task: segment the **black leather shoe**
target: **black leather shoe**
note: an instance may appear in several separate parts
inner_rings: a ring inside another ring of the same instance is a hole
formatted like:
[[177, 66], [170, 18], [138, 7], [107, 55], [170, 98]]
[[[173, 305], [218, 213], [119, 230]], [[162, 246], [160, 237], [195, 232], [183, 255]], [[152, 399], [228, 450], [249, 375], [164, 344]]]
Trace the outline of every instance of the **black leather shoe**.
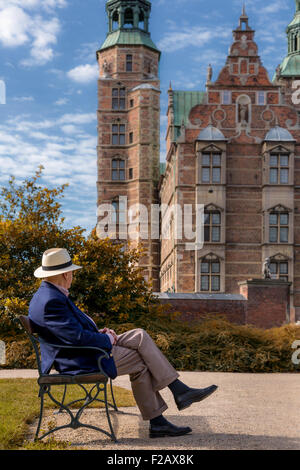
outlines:
[[209, 396], [216, 391], [218, 387], [216, 385], [212, 385], [212, 386], [202, 389], [192, 389], [192, 388], [188, 391], [181, 394], [175, 398], [175, 400], [178, 410], [182, 410], [187, 408], [192, 404], [195, 402], [199, 402], [203, 400]]
[[189, 427], [178, 427], [169, 422], [166, 423], [168, 424], [160, 425], [150, 425], [149, 432], [149, 437], [152, 438], [164, 437], [173, 436], [171, 437], [182, 436], [192, 432], [192, 429]]

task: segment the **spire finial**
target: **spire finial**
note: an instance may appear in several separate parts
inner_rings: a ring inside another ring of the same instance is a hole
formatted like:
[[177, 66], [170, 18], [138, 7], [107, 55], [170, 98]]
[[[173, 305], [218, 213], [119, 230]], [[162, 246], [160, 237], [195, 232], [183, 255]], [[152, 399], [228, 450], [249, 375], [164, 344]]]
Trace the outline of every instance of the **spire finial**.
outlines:
[[245, 3], [243, 3], [242, 14], [242, 16], [247, 16], [246, 12]]

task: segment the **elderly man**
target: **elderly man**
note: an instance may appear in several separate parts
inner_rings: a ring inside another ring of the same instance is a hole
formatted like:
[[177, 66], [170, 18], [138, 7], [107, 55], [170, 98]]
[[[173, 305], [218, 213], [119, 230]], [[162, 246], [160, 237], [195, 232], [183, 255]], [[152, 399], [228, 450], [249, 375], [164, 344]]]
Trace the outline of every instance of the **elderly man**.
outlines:
[[[99, 330], [93, 320], [76, 307], [69, 297], [69, 290], [72, 284], [73, 272], [82, 268], [73, 264], [67, 250], [55, 248], [46, 251], [43, 256], [42, 266], [35, 271], [35, 277], [43, 279], [40, 287], [31, 300], [29, 311], [29, 316], [37, 333], [47, 342], [51, 343], [77, 346], [94, 346], [110, 351], [110, 359], [102, 359], [102, 367], [109, 377], [114, 378], [118, 375], [124, 375], [129, 374], [133, 393], [143, 419], [150, 421], [149, 437], [180, 436], [192, 432], [191, 427], [179, 427], [172, 424], [163, 417], [163, 412], [168, 408], [159, 391], [167, 387], [171, 390], [179, 411], [189, 407], [192, 403], [201, 401], [210, 395], [218, 388], [214, 385], [204, 389], [194, 389], [187, 386], [178, 379], [179, 375], [158, 348], [147, 333], [141, 329], [137, 329], [118, 335], [112, 329], [106, 328]], [[42, 344], [41, 349], [43, 373], [49, 373], [53, 366], [59, 373], [72, 374], [90, 373], [97, 371], [97, 354], [91, 352], [79, 355], [73, 350], [55, 348]]]

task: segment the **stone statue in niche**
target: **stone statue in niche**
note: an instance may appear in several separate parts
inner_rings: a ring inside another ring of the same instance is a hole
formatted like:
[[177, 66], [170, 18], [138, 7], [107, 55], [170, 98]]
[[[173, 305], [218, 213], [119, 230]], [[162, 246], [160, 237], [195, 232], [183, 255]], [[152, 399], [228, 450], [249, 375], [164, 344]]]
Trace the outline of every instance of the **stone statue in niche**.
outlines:
[[106, 59], [105, 59], [102, 65], [103, 76], [106, 77], [110, 76], [110, 68], [111, 70], [110, 64], [107, 63]]
[[271, 267], [270, 265], [271, 261], [270, 258], [266, 258], [263, 264], [263, 268], [262, 272], [264, 280], [265, 279], [272, 279], [271, 271]]
[[243, 125], [247, 125], [249, 122], [249, 105], [244, 103], [241, 103], [237, 106], [239, 106], [239, 122]]

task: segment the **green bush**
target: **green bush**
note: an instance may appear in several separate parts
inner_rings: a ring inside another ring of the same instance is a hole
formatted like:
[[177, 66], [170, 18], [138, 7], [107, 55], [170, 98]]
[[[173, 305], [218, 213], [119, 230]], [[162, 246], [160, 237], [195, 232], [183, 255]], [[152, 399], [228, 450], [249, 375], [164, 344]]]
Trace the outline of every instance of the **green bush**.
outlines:
[[[180, 371], [246, 372], [266, 373], [273, 372], [296, 372], [297, 368], [291, 361], [293, 351], [291, 347], [293, 342], [300, 339], [300, 326], [290, 325], [268, 330], [262, 330], [248, 326], [241, 326], [233, 324], [224, 319], [208, 318], [197, 324], [189, 325], [162, 315], [159, 319], [145, 317], [134, 323], [122, 323], [108, 322], [106, 326], [114, 328], [118, 334], [138, 327], [146, 330], [150, 335], [175, 368]], [[30, 368], [34, 366], [34, 360], [29, 343], [22, 337], [19, 341], [11, 338], [8, 343], [8, 360], [7, 367]], [[99, 327], [104, 326], [99, 319], [95, 318]]]

